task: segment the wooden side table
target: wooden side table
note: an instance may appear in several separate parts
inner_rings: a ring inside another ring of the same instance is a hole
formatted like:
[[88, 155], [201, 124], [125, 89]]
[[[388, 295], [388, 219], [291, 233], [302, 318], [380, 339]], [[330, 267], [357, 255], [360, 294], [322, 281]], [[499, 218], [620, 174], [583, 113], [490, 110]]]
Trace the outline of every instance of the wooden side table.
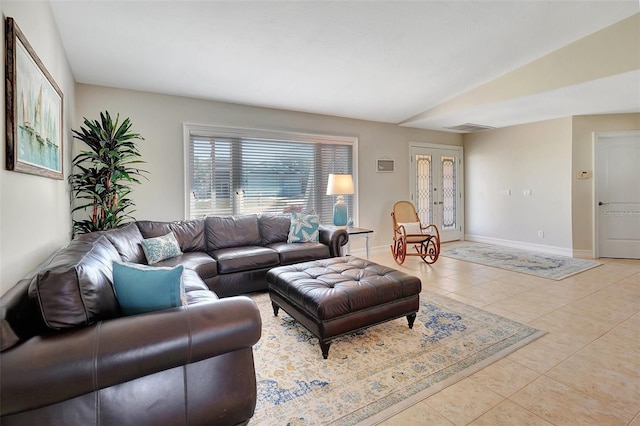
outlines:
[[370, 250], [369, 241], [369, 237], [374, 231], [370, 229], [354, 227], [350, 228], [346, 228], [347, 232], [349, 235], [349, 240], [346, 247], [347, 254], [350, 254], [350, 243], [352, 239], [365, 237], [366, 257], [369, 261]]

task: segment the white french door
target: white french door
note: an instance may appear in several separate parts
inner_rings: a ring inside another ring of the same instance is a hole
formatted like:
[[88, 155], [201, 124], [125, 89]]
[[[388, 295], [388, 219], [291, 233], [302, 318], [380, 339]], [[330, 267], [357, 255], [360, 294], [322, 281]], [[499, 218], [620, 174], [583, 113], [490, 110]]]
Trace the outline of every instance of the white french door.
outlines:
[[595, 257], [606, 257], [640, 259], [640, 132], [596, 133], [594, 148], [595, 170], [595, 194], [596, 250]]
[[411, 160], [410, 189], [411, 200], [415, 207], [422, 223], [429, 224], [434, 224], [438, 227], [442, 243], [443, 242], [463, 239], [463, 231], [464, 210], [463, 201], [463, 154], [462, 147], [442, 145], [412, 143], [410, 149]]

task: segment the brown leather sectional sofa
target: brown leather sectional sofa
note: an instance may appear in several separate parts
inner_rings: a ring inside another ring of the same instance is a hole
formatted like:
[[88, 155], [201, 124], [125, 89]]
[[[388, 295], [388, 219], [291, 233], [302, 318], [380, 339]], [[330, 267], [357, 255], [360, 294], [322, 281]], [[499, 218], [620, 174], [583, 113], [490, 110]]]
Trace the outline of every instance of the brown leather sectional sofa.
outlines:
[[[247, 424], [255, 409], [256, 383], [252, 347], [261, 337], [261, 317], [254, 302], [241, 294], [267, 289], [266, 272], [275, 266], [337, 256], [349, 237], [344, 229], [320, 228], [320, 243], [286, 243], [290, 222], [288, 216], [250, 215], [237, 217], [217, 217], [181, 222], [140, 221], [112, 230], [79, 236], [0, 297], [0, 424], [75, 425], [213, 425]], [[183, 254], [156, 264], [160, 266], [183, 265], [186, 305], [138, 315], [122, 316], [113, 290], [111, 274], [113, 261], [146, 263], [140, 243], [143, 239], [164, 235], [170, 231], [175, 235]]]

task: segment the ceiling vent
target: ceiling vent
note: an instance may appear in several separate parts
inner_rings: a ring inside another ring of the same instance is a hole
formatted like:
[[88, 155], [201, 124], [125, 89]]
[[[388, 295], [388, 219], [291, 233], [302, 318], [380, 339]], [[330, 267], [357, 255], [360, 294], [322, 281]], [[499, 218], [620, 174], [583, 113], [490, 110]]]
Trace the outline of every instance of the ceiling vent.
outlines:
[[454, 126], [449, 127], [445, 127], [445, 129], [458, 131], [466, 133], [470, 133], [484, 130], [493, 129], [495, 128], [493, 127], [470, 123], [465, 123], [465, 124]]

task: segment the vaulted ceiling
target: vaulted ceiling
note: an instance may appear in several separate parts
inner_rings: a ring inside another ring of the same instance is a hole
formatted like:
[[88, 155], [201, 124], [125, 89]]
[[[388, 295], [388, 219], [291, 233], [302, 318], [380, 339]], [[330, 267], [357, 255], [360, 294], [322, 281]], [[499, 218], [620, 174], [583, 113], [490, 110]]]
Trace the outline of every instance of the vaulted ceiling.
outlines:
[[466, 123], [500, 127], [571, 115], [640, 112], [640, 6], [637, 0], [573, 1], [239, 1], [73, 1], [51, 0], [51, 5], [74, 76], [78, 82], [113, 87], [399, 124], [405, 126], [439, 130]]

